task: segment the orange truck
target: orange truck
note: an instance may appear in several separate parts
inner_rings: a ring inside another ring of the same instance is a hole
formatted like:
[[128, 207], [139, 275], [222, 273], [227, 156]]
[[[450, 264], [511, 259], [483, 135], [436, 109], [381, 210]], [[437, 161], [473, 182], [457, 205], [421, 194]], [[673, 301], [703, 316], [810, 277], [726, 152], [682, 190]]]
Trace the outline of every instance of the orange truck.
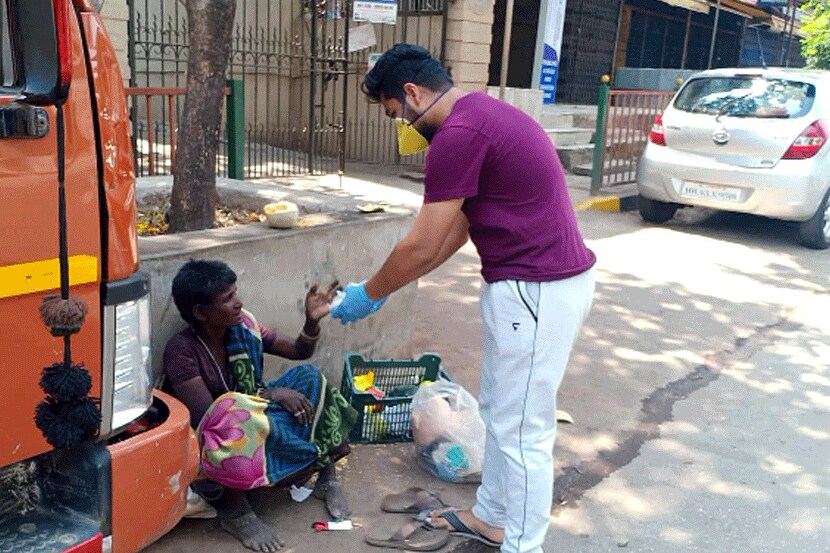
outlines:
[[[170, 530], [181, 518], [186, 505], [188, 486], [198, 470], [198, 449], [185, 406], [155, 389], [150, 359], [150, 309], [148, 276], [139, 271], [136, 230], [135, 179], [123, 82], [112, 45], [91, 0], [0, 0], [0, 315], [0, 401], [3, 405], [0, 429], [0, 552], [126, 553], [140, 550]], [[92, 377], [88, 397], [96, 407], [92, 437], [71, 446], [51, 447], [34, 415], [46, 395], [42, 386], [43, 369], [62, 362], [67, 342], [45, 326], [39, 312], [45, 297], [63, 290], [64, 274], [69, 295], [84, 302], [89, 310], [79, 332], [71, 337], [71, 357]]]

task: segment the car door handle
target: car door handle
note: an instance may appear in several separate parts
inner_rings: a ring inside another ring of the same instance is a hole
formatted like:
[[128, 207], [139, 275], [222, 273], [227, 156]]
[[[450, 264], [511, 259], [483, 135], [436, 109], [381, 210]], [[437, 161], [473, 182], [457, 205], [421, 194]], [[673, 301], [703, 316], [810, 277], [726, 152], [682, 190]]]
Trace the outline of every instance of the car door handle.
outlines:
[[47, 112], [43, 108], [25, 105], [17, 105], [11, 104], [7, 106], [0, 108], [0, 139], [5, 138], [41, 138], [46, 136], [49, 131], [49, 118]]
[[667, 129], [676, 130], [681, 130], [681, 128], [680, 126], [672, 125], [667, 125], [666, 127]]

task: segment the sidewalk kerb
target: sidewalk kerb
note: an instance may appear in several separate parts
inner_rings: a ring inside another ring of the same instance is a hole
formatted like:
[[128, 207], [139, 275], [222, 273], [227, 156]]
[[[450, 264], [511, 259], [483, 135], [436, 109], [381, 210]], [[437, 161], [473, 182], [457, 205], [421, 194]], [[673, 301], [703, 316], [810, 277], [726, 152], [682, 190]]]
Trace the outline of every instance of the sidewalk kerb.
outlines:
[[580, 211], [585, 210], [592, 210], [610, 212], [620, 212], [635, 211], [638, 207], [638, 198], [636, 194], [627, 194], [623, 195], [614, 195], [592, 196], [576, 204], [575, 209]]

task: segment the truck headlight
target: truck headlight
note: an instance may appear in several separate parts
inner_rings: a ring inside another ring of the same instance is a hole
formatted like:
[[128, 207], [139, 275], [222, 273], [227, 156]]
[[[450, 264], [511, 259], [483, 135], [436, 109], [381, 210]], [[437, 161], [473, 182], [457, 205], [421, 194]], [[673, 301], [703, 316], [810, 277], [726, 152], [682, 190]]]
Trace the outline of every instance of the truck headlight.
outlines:
[[150, 356], [150, 294], [144, 293], [139, 297], [104, 307], [104, 352], [101, 391], [101, 437], [105, 438], [114, 432], [126, 426], [143, 415], [153, 402], [153, 377]]
[[114, 306], [114, 327], [112, 386], [112, 418], [111, 429], [115, 430], [123, 427], [140, 417], [151, 406], [153, 383], [150, 353], [151, 328], [150, 319], [150, 296], [146, 295], [139, 299], [122, 303]]

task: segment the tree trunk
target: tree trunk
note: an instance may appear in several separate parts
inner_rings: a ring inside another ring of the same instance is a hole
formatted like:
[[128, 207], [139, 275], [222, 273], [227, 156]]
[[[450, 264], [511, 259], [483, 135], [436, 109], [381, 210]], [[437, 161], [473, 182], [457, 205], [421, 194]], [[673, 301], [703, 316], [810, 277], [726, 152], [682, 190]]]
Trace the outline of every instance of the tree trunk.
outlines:
[[189, 51], [185, 100], [177, 135], [178, 141], [175, 162], [174, 180], [169, 217], [171, 233], [204, 229], [213, 227], [217, 197], [216, 184], [216, 164], [226, 72], [231, 44], [232, 31], [237, 0], [185, 0], [188, 22]]

